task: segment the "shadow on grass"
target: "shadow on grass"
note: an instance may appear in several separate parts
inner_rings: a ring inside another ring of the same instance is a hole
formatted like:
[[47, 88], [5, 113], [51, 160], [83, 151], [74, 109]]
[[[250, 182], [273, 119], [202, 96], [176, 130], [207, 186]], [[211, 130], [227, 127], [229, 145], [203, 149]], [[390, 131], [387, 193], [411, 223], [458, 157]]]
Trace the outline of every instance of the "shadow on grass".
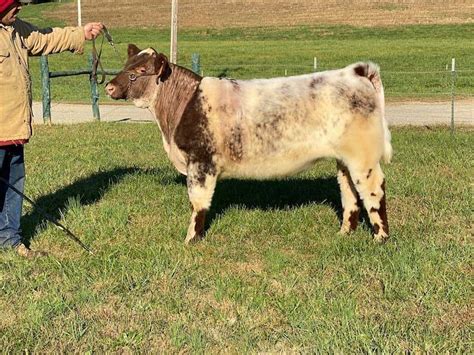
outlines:
[[231, 206], [242, 206], [248, 209], [271, 210], [277, 209], [278, 210], [293, 209], [314, 203], [327, 205], [333, 209], [337, 214], [340, 220], [342, 219], [342, 210], [340, 199], [339, 188], [335, 177], [328, 178], [304, 179], [268, 180], [269, 181], [243, 180], [222, 180], [217, 184], [210, 211], [209, 210], [207, 228], [216, 217]]
[[117, 168], [112, 170], [95, 173], [85, 178], [79, 180], [70, 185], [60, 189], [50, 194], [41, 197], [36, 200], [31, 212], [22, 217], [23, 241], [27, 246], [34, 237], [37, 229], [47, 221], [46, 217], [42, 214], [42, 210], [48, 213], [55, 221], [59, 221], [61, 218], [60, 212], [66, 208], [69, 199], [80, 196], [81, 205], [89, 205], [99, 201], [109, 188], [119, 183], [124, 176], [138, 172], [141, 169], [133, 168]]
[[[218, 181], [211, 205], [211, 208], [207, 215], [206, 222], [206, 231], [214, 219], [231, 206], [241, 206], [248, 209], [257, 209], [265, 211], [270, 210], [282, 210], [293, 209], [315, 203], [329, 206], [337, 214], [339, 221], [342, 221], [342, 208], [340, 198], [340, 192], [336, 177], [310, 179], [304, 178], [291, 178], [283, 180], [267, 180], [263, 181], [253, 180], [241, 180], [231, 179]], [[186, 177], [180, 176], [175, 179], [175, 183], [186, 185]]]
[[[268, 180], [264, 181], [231, 179], [218, 181], [210, 210], [207, 216], [206, 225], [206, 231], [216, 217], [232, 206], [241, 206], [248, 209], [271, 210], [284, 210], [297, 208], [314, 203], [326, 205], [333, 209], [341, 221], [342, 219], [342, 209], [339, 188], [335, 177], [310, 179], [293, 178], [282, 180]], [[38, 207], [33, 207], [32, 211], [22, 218], [23, 240], [27, 246], [34, 237], [37, 229], [47, 221], [39, 209], [44, 210], [58, 222], [61, 218], [61, 211], [66, 208], [70, 199], [80, 196], [80, 202], [82, 206], [92, 204], [100, 200], [107, 190], [122, 180], [124, 176], [135, 173], [161, 175], [161, 184], [165, 185], [172, 184], [180, 184], [186, 186], [186, 177], [164, 174], [160, 169], [143, 170], [138, 168], [118, 168], [108, 171], [100, 172], [79, 180], [68, 186], [35, 200]]]

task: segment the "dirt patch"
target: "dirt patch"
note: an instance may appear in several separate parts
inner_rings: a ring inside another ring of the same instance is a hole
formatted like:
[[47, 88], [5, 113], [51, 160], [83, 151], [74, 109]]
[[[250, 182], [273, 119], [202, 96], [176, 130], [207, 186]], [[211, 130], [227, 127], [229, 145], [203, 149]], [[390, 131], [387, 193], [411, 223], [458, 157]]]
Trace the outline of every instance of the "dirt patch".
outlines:
[[[392, 0], [388, 1], [368, 0], [361, 0], [348, 5], [347, 1], [337, 0], [221, 0], [179, 0], [179, 24], [181, 28], [266, 27], [332, 24], [341, 24], [368, 27], [377, 26], [396, 26], [410, 24], [449, 24], [474, 23], [474, 3], [469, 0], [446, 1], [442, 0]], [[160, 0], [151, 2], [132, 0], [102, 0], [99, 7], [96, 0], [83, 0], [82, 4], [83, 22], [94, 21], [101, 21], [112, 27], [151, 27], [168, 28], [170, 24], [171, 1]], [[64, 20], [69, 24], [75, 24], [77, 20], [76, 4], [72, 2], [61, 6], [49, 16]]]

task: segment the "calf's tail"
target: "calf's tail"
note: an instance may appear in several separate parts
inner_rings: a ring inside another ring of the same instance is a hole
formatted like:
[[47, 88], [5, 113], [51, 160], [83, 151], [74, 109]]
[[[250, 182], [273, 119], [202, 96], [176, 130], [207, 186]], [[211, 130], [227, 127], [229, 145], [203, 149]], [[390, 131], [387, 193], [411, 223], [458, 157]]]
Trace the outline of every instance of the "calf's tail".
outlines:
[[380, 103], [383, 117], [382, 118], [382, 124], [384, 132], [384, 144], [383, 159], [385, 163], [390, 163], [393, 155], [393, 149], [391, 143], [391, 134], [388, 127], [388, 123], [385, 117], [385, 107], [384, 90], [380, 80], [380, 88], [381, 90], [379, 94], [380, 99]]
[[384, 132], [384, 140], [383, 159], [385, 163], [390, 163], [393, 155], [393, 149], [391, 143], [391, 136], [385, 116], [385, 105], [384, 90], [380, 74], [380, 70], [378, 65], [372, 62], [365, 63], [359, 63], [354, 66], [354, 70], [357, 75], [365, 77], [371, 82], [374, 87], [376, 91], [380, 106], [382, 115], [382, 124]]

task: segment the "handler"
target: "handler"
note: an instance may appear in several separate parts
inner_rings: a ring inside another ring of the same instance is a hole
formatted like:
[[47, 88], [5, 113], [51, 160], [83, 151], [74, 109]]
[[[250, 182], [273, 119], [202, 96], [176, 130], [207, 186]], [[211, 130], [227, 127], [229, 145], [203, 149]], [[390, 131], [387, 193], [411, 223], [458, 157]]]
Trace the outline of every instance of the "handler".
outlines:
[[[32, 134], [32, 111], [31, 80], [28, 65], [28, 56], [56, 53], [67, 51], [83, 53], [85, 40], [91, 40], [97, 38], [104, 26], [100, 23], [90, 23], [82, 27], [73, 27], [40, 29], [15, 17], [21, 9], [21, 0], [0, 0], [0, 175], [20, 191], [24, 191], [25, 172], [24, 163], [24, 144], [28, 142]], [[15, 248], [19, 255], [30, 258], [47, 254], [43, 252], [32, 251], [22, 243], [21, 238], [20, 220], [22, 212], [23, 198], [0, 181], [0, 248]]]

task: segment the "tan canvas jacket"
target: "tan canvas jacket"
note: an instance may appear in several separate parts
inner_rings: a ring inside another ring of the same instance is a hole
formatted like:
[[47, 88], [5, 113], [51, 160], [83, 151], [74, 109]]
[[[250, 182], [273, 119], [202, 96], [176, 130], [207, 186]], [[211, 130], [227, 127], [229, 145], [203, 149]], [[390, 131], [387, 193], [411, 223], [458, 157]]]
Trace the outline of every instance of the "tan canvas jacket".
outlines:
[[82, 27], [75, 27], [40, 29], [18, 18], [11, 27], [0, 24], [0, 142], [5, 141], [29, 139], [32, 133], [31, 82], [28, 66], [28, 56], [55, 53], [69, 50], [78, 53], [82, 53], [84, 48], [84, 33]]

